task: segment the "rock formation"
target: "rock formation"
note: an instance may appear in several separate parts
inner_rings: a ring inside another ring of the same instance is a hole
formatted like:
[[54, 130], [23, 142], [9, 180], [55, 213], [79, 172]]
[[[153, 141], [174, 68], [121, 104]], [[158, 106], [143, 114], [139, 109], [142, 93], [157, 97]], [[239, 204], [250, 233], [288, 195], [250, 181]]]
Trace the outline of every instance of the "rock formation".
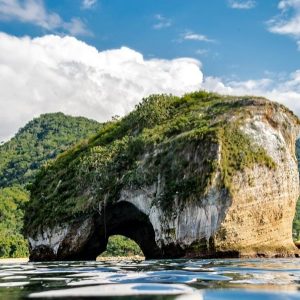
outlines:
[[228, 97], [198, 91], [180, 98], [171, 96], [151, 96], [138, 105], [134, 111], [122, 119], [108, 122], [95, 137], [68, 151], [40, 172], [31, 190], [31, 200], [26, 212], [25, 229], [29, 239], [31, 260], [91, 260], [105, 250], [109, 236], [119, 233], [138, 242], [146, 258], [272, 256], [290, 256], [298, 253], [292, 239], [292, 223], [299, 191], [299, 183], [295, 147], [295, 141], [299, 131], [299, 120], [285, 107], [262, 98], [248, 97]]

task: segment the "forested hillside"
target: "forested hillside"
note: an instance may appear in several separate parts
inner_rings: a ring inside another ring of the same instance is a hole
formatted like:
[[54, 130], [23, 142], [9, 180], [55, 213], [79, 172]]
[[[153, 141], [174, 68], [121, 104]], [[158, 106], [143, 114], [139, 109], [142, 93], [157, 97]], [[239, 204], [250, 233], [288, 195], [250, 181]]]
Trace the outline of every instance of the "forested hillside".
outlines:
[[21, 233], [22, 231], [23, 223], [24, 207], [28, 200], [29, 196], [28, 192], [19, 186], [15, 186], [11, 187], [0, 189], [0, 257], [26, 257], [28, 254], [28, 250], [27, 243]]
[[62, 113], [55, 113], [53, 114], [45, 114], [31, 121], [16, 134], [11, 140], [0, 146], [0, 257], [23, 257], [28, 255], [27, 243], [22, 235], [24, 208], [29, 198], [29, 194], [26, 188], [32, 181], [39, 168], [50, 160], [55, 159], [58, 155], [69, 147], [94, 134], [99, 130], [101, 126], [98, 122], [81, 117], [75, 117], [67, 116]]
[[88, 137], [97, 132], [100, 126], [98, 122], [81, 117], [75, 117], [67, 116], [62, 113], [56, 113], [52, 114], [45, 114], [32, 120], [24, 127], [19, 130], [15, 137], [0, 147], [0, 187], [6, 187], [15, 184], [27, 184], [31, 182], [38, 169], [46, 162], [54, 158], [60, 153], [66, 150], [69, 146], [73, 145], [79, 141]]

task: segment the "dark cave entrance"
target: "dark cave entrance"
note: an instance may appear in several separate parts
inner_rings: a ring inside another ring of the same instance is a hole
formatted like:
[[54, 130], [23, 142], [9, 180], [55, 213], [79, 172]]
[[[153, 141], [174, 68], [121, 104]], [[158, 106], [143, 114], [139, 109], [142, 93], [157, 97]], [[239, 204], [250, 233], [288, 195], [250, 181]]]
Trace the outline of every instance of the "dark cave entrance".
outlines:
[[147, 216], [132, 204], [126, 201], [113, 204], [108, 204], [103, 211], [95, 216], [95, 229], [87, 244], [85, 246], [79, 255], [83, 259], [94, 260], [106, 250], [109, 238], [117, 235], [126, 237], [134, 241], [140, 248], [146, 259], [162, 258], [162, 254], [160, 249], [155, 242], [155, 235], [153, 227]]

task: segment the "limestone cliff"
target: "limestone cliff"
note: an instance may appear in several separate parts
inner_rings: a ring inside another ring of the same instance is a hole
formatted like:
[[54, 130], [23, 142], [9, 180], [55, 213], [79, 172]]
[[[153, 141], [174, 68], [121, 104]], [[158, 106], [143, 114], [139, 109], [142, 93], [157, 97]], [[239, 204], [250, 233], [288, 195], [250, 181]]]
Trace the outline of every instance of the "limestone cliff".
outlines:
[[138, 243], [147, 258], [198, 257], [226, 256], [230, 257], [249, 256], [287, 256], [296, 254], [297, 250], [292, 241], [292, 223], [299, 191], [299, 183], [294, 141], [299, 132], [299, 120], [285, 107], [262, 98], [248, 97], [227, 97], [198, 91], [180, 98], [169, 96], [152, 96], [146, 99], [130, 114], [122, 119], [109, 122], [102, 128], [100, 133], [85, 144], [79, 145], [61, 156], [52, 164], [42, 170], [32, 188], [30, 204], [27, 209], [25, 223], [30, 245], [31, 260], [70, 259], [93, 259], [105, 250], [108, 237], [114, 234], [121, 234], [133, 239]]

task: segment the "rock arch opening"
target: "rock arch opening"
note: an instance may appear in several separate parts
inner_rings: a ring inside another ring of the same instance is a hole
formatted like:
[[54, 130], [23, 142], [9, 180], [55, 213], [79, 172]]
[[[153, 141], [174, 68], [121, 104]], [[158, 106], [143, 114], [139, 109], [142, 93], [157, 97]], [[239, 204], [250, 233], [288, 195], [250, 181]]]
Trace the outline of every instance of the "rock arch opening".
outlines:
[[108, 204], [101, 212], [95, 216], [95, 224], [93, 232], [85, 246], [77, 255], [76, 259], [84, 259], [93, 260], [107, 250], [108, 239], [112, 236], [119, 235], [126, 237], [134, 241], [140, 248], [146, 259], [162, 258], [161, 250], [157, 245], [155, 239], [155, 232], [149, 218], [132, 204], [124, 201], [112, 204]]
[[131, 239], [121, 235], [114, 235], [109, 237], [107, 245], [106, 250], [105, 252], [101, 254], [101, 257], [143, 257], [144, 255], [142, 251], [137, 243]]

